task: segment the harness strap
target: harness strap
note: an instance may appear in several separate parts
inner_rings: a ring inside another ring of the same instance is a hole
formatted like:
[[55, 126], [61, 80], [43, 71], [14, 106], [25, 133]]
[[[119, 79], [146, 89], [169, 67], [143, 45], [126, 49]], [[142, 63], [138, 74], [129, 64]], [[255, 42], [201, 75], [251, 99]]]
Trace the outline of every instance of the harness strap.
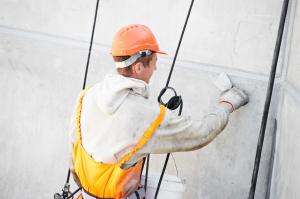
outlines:
[[112, 198], [100, 198], [93, 195], [82, 188], [81, 195], [82, 193], [82, 198], [85, 199], [114, 199]]
[[154, 120], [150, 126], [143, 135], [143, 136], [131, 151], [124, 157], [123, 157], [119, 163], [119, 165], [122, 165], [128, 161], [136, 151], [143, 147], [152, 136], [155, 131], [159, 126], [163, 120], [165, 115], [166, 109], [166, 107], [162, 105], [160, 105], [160, 112], [156, 119]]
[[[152, 136], [155, 131], [159, 126], [163, 120], [165, 115], [166, 109], [166, 107], [162, 105], [160, 105], [160, 112], [156, 119], [154, 120], [150, 126], [143, 135], [143, 136], [131, 151], [116, 164], [122, 165], [128, 161], [136, 151], [143, 147]], [[87, 88], [80, 93], [79, 100], [77, 108], [76, 121], [77, 121], [76, 124], [77, 138], [80, 142], [81, 143], [82, 142], [81, 131], [81, 116], [82, 108], [83, 98], [89, 88]]]
[[[129, 196], [125, 198], [120, 198], [123, 199], [144, 199], [146, 197], [146, 193], [144, 187], [142, 187], [140, 188]], [[82, 190], [82, 198], [85, 199], [114, 199], [112, 198], [100, 198], [93, 195], [89, 193], [83, 189]]]
[[77, 108], [76, 119], [76, 128], [77, 138], [81, 144], [82, 141], [81, 132], [81, 116], [82, 108], [83, 98], [89, 88], [82, 90], [79, 96], [79, 100]]

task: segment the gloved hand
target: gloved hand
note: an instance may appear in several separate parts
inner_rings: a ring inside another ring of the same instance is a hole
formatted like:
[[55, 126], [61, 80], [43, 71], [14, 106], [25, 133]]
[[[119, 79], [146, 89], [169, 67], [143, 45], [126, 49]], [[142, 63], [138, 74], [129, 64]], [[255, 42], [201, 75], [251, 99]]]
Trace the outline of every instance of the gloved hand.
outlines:
[[240, 89], [236, 87], [232, 87], [232, 88], [228, 90], [221, 94], [219, 101], [220, 104], [225, 103], [231, 106], [231, 108], [230, 112], [232, 112], [235, 110], [248, 103], [249, 99], [247, 94], [243, 91]]

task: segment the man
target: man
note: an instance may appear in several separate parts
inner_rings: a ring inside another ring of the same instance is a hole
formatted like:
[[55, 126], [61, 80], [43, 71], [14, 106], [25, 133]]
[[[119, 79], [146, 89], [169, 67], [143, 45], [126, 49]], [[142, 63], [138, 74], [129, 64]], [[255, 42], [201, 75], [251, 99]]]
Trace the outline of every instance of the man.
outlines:
[[215, 109], [199, 120], [193, 120], [188, 116], [177, 116], [176, 112], [168, 110], [163, 106], [148, 100], [149, 94], [148, 84], [153, 73], [156, 69], [157, 53], [162, 53], [153, 34], [149, 28], [143, 25], [136, 24], [126, 26], [119, 30], [114, 38], [111, 51], [118, 74], [107, 75], [102, 82], [98, 83], [81, 93], [78, 102], [76, 115], [74, 119], [72, 134], [72, 162], [71, 167], [75, 180], [83, 189], [83, 198], [134, 198], [137, 194], [141, 194], [140, 181], [140, 173], [142, 169], [142, 158], [151, 153], [156, 154], [196, 150], [210, 143], [225, 127], [228, 121], [230, 113], [247, 103], [248, 99], [247, 95], [237, 88], [230, 89], [221, 96]]

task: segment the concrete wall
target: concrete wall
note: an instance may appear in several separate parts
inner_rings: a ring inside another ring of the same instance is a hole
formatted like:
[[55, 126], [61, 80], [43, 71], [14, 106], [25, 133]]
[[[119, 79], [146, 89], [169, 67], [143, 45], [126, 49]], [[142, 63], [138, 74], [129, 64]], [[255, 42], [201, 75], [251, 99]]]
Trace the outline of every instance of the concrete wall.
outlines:
[[[282, 0], [244, 1], [233, 0], [223, 1], [212, 0], [214, 1], [195, 1], [194, 7], [181, 51], [180, 59], [191, 61], [203, 64], [209, 64], [228, 67], [254, 73], [268, 74], [273, 51], [274, 42], [276, 35], [277, 27]], [[50, 35], [87, 41], [90, 37], [95, 1], [84, 1], [56, 0], [52, 1], [40, 0], [1, 0], [1, 13], [0, 24], [3, 26], [37, 32], [45, 33]], [[163, 48], [172, 56], [175, 50], [190, 2], [181, 0], [168, 0], [164, 1], [154, 0], [150, 4], [145, 0], [126, 0], [122, 1], [112, 0], [100, 2], [100, 11], [95, 40], [103, 45], [110, 46], [113, 34], [124, 24], [133, 23], [143, 23], [151, 27], [156, 34]]]
[[[0, 100], [2, 111], [0, 115], [1, 137], [0, 185], [1, 189], [0, 198], [49, 198], [55, 192], [60, 190], [65, 180], [67, 168], [68, 125], [75, 98], [82, 85], [89, 39], [91, 32], [95, 1], [63, 0], [46, 1], [38, 0], [1, 0], [0, 6], [0, 86], [2, 93]], [[220, 72], [225, 71], [229, 73], [234, 83], [249, 92], [250, 104], [231, 115], [229, 124], [221, 135], [207, 147], [195, 152], [174, 154], [179, 172], [179, 176], [185, 179], [188, 186], [184, 198], [205, 198], [209, 199], [230, 198], [246, 198], [249, 189], [266, 88], [267, 77], [269, 72], [282, 2], [278, 0], [242, 1], [238, 0], [222, 1], [196, 1], [180, 51], [176, 68], [171, 83], [184, 97], [185, 103], [184, 114], [190, 114], [194, 117], [200, 117], [207, 112], [216, 100], [219, 93], [212, 83], [212, 78]], [[113, 63], [109, 54], [109, 47], [114, 33], [120, 26], [130, 23], [142, 23], [150, 26], [157, 36], [162, 48], [169, 52], [169, 56], [160, 58], [157, 72], [152, 83], [152, 101], [156, 98], [157, 94], [164, 84], [189, 5], [188, 1], [178, 0], [154, 1], [136, 0], [111, 1], [100, 1], [99, 14], [95, 38], [96, 43], [92, 54], [88, 79], [88, 85], [97, 82], [108, 72], [113, 72]], [[266, 139], [259, 178], [256, 198], [264, 198], [269, 164], [270, 143], [272, 135], [268, 130]], [[154, 156], [151, 166], [151, 171], [161, 171], [163, 156]], [[173, 164], [171, 159], [167, 172], [171, 174], [176, 174]], [[281, 78], [284, 71], [280, 64], [277, 77]], [[276, 103], [277, 92], [275, 92], [274, 108]]]
[[299, 145], [300, 141], [299, 131], [300, 105], [299, 107], [300, 99], [300, 83], [299, 79], [300, 75], [300, 61], [299, 57], [300, 49], [300, 5], [298, 1], [294, 6], [293, 12], [295, 16], [294, 19], [293, 33], [292, 31], [289, 52], [290, 50], [287, 66], [286, 76], [284, 85], [282, 89], [280, 108], [278, 114], [278, 118], [280, 121], [278, 131], [275, 163], [273, 173], [271, 198], [283, 199], [284, 198], [295, 199], [300, 197], [299, 185], [300, 183], [300, 158], [298, 153], [300, 149]]

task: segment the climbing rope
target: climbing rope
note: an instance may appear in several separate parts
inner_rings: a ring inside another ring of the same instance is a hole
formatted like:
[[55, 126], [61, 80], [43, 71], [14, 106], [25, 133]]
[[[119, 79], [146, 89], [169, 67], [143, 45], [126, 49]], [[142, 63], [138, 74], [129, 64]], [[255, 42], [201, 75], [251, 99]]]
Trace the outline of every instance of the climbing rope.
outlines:
[[[279, 55], [287, 12], [289, 4], [289, 0], [284, 0], [282, 10], [279, 27], [278, 31], [276, 44], [274, 52], [267, 93], [263, 114], [259, 138], [257, 148], [250, 190], [248, 199], [252, 199], [254, 198], [256, 186], [261, 154], [263, 144], [267, 121], [271, 99], [278, 60]], [[158, 103], [165, 105], [168, 109], [174, 110], [179, 107], [179, 111], [178, 115], [181, 115], [183, 106], [183, 102], [181, 96], [176, 93], [175, 89], [169, 86], [172, 75], [182, 41], [185, 31], [190, 15], [194, 2], [194, 0], [191, 1], [189, 8], [183, 28], [181, 34], [169, 73], [165, 87], [160, 91], [158, 98]], [[94, 37], [95, 28], [98, 14], [99, 0], [97, 0], [92, 31], [89, 48], [84, 78], [82, 89], [85, 89], [86, 85], [90, 59], [91, 53]], [[69, 182], [70, 176], [70, 168], [68, 171], [67, 179], [61, 194], [56, 193], [54, 196], [55, 199], [70, 199], [82, 188], [80, 187], [72, 193], [70, 191], [70, 186]], [[170, 153], [168, 153], [166, 157], [161, 175], [158, 184], [155, 195], [155, 199], [157, 198], [158, 194], [161, 184], [169, 159]], [[174, 95], [167, 103], [163, 102], [162, 97], [168, 89], [174, 91]], [[145, 188], [146, 190], [150, 158], [149, 154], [145, 160], [146, 162]]]
[[82, 89], [85, 89], [86, 85], [87, 78], [89, 65], [91, 52], [93, 43], [95, 29], [97, 18], [99, 4], [99, 0], [97, 0], [96, 7], [95, 11], [94, 20], [93, 26], [92, 33], [90, 41], [88, 56], [86, 66], [84, 80]]
[[[177, 47], [175, 54], [167, 80], [165, 87], [162, 89], [159, 95], [158, 100], [159, 102], [167, 107], [172, 110], [174, 110], [180, 107], [178, 116], [179, 115], [181, 115], [183, 106], [183, 102], [181, 97], [180, 95], [178, 96], [174, 88], [170, 87], [169, 86], [170, 81], [173, 71], [177, 58], [178, 53], [182, 42], [183, 37], [190, 15], [193, 6], [194, 0], [192, 0], [190, 5], [186, 19], [184, 25]], [[93, 42], [96, 23], [97, 19], [99, 3], [99, 0], [97, 0], [96, 5], [93, 27], [90, 42], [87, 60], [85, 71], [84, 79], [82, 89], [85, 89], [86, 85], [90, 59]], [[69, 191], [70, 187], [69, 183], [70, 175], [71, 172], [69, 168], [68, 172], [67, 179], [64, 187], [62, 191], [63, 191], [62, 195], [56, 193], [54, 196], [55, 199], [68, 199], [73, 197], [81, 188], [79, 188], [74, 192], [72, 193]], [[168, 161], [170, 154], [171, 153], [168, 153], [166, 158], [162, 172], [159, 181], [155, 195], [155, 199], [156, 199], [160, 188], [161, 182], [163, 178]], [[163, 102], [161, 98], [168, 89], [172, 90], [174, 92], [174, 96], [166, 103]], [[150, 155], [147, 156], [146, 165], [145, 188], [146, 190], [147, 182], [149, 165], [150, 159]]]
[[[99, 2], [99, 0], [97, 0], [96, 5], [94, 17], [94, 19], [92, 31], [89, 47], [88, 55], [87, 60], [85, 71], [84, 79], [82, 89], [85, 89], [86, 85], [87, 78], [89, 65], [91, 52], [93, 43], [94, 35], [96, 24], [98, 12]], [[81, 188], [82, 187], [80, 187], [72, 193], [70, 191], [70, 183], [69, 185], [70, 174], [71, 172], [69, 168], [68, 170], [67, 179], [63, 189], [62, 190], [62, 194], [55, 193], [54, 198], [57, 199], [69, 199], [73, 197]]]
[[251, 185], [248, 197], [248, 199], [254, 199], [255, 193], [258, 174], [261, 157], [262, 150], [267, 122], [269, 111], [274, 83], [278, 61], [282, 39], [284, 31], [285, 22], [289, 4], [289, 0], [284, 0], [283, 4], [282, 9], [279, 26], [278, 30], [276, 43], [273, 56], [272, 65], [270, 73], [268, 85], [268, 89], [266, 94], [266, 98], [264, 108], [261, 125], [260, 132], [258, 140], [256, 153], [253, 171], [251, 182]]
[[[181, 34], [177, 47], [170, 71], [168, 76], [167, 81], [165, 86], [161, 91], [158, 98], [159, 103], [163, 104], [167, 107], [172, 110], [176, 109], [180, 106], [179, 112], [178, 115], [180, 116], [182, 112], [183, 104], [183, 102], [181, 96], [178, 96], [174, 88], [170, 87], [169, 86], [170, 81], [173, 71], [177, 58], [177, 57], [182, 41], [186, 28], [190, 15], [194, 2], [194, 0], [191, 0], [191, 1], [188, 12], [186, 18]], [[154, 198], [157, 199], [158, 194], [161, 184], [163, 178], [168, 162], [170, 155], [170, 153], [168, 153], [165, 160], [164, 164], [157, 187]], [[163, 103], [162, 98], [163, 94], [169, 89], [173, 90], [174, 94], [175, 94], [167, 103]]]

